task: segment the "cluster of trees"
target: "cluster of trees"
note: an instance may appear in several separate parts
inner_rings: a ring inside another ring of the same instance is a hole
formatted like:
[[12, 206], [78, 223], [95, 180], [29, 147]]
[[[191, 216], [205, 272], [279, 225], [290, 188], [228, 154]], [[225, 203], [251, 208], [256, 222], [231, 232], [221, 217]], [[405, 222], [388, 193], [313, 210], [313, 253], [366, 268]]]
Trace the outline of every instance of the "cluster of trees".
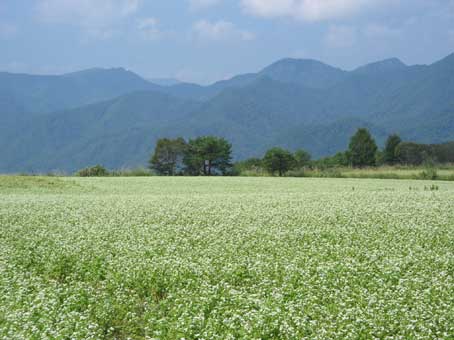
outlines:
[[233, 173], [240, 174], [249, 171], [259, 172], [262, 169], [268, 173], [274, 175], [276, 174], [282, 176], [290, 170], [300, 169], [311, 165], [311, 156], [307, 151], [300, 149], [293, 153], [280, 147], [274, 147], [267, 151], [262, 159], [258, 158], [252, 158], [235, 163]]
[[226, 175], [231, 170], [232, 164], [232, 147], [230, 143], [223, 138], [212, 136], [205, 136], [187, 140], [182, 138], [170, 139], [166, 138], [158, 140], [153, 154], [150, 160], [150, 168], [154, 170], [157, 174], [170, 176], [181, 175], [190, 175], [195, 176], [200, 175], [204, 175], [208, 176], [216, 174]]
[[306, 150], [298, 150], [294, 153], [279, 147], [275, 147], [268, 150], [262, 158], [252, 158], [232, 164], [232, 146], [226, 139], [213, 136], [207, 136], [186, 140], [182, 138], [170, 139], [166, 138], [158, 140], [153, 154], [150, 160], [150, 168], [159, 175], [194, 175], [237, 175], [247, 171], [262, 172], [282, 176], [291, 170], [296, 170], [308, 167], [313, 168], [325, 168], [346, 166], [357, 167], [370, 167], [382, 165], [420, 165], [424, 163], [443, 163], [454, 162], [454, 142], [444, 144], [428, 145], [409, 142], [403, 142], [397, 134], [390, 135], [381, 151], [367, 128], [359, 128], [351, 138], [348, 149], [333, 156], [311, 161], [311, 156]]
[[[282, 148], [276, 147], [267, 151], [262, 159], [250, 159], [236, 164], [237, 168], [240, 172], [246, 170], [252, 170], [252, 166], [263, 169], [272, 175], [276, 174], [282, 176], [291, 170], [296, 170], [308, 167], [323, 167], [350, 166], [357, 167], [374, 166], [376, 163], [378, 148], [368, 129], [360, 128], [351, 138], [348, 150], [337, 154], [332, 157], [328, 157], [320, 160], [311, 161], [311, 156], [306, 150], [299, 150], [292, 154], [291, 152]], [[389, 144], [389, 149], [382, 152], [390, 154], [386, 157], [394, 158], [395, 149], [391, 150], [391, 144], [395, 143], [394, 139], [398, 136], [392, 136], [393, 142]]]
[[368, 130], [364, 128], [360, 128], [352, 137], [347, 151], [338, 153], [331, 157], [327, 157], [314, 162], [313, 166], [326, 167], [344, 166], [363, 167], [369, 167], [385, 165], [409, 165], [416, 166], [424, 164], [445, 163], [449, 163], [454, 162], [454, 142], [439, 144], [420, 144], [412, 142], [405, 142], [396, 134], [392, 134], [387, 138], [383, 150], [379, 150], [373, 138]]
[[214, 175], [237, 175], [241, 173], [242, 168], [252, 167], [263, 168], [269, 173], [283, 176], [288, 170], [296, 168], [301, 168], [308, 165], [311, 160], [310, 154], [303, 150], [299, 150], [293, 153], [278, 147], [273, 148], [267, 151], [263, 159], [252, 158], [245, 161], [234, 164], [231, 162], [232, 158], [232, 147], [230, 143], [223, 138], [212, 136], [203, 136], [187, 141], [181, 137], [174, 139], [164, 138], [157, 141], [155, 149], [149, 162], [151, 169], [158, 174], [166, 176], [187, 175], [194, 176], [203, 175], [207, 176]]

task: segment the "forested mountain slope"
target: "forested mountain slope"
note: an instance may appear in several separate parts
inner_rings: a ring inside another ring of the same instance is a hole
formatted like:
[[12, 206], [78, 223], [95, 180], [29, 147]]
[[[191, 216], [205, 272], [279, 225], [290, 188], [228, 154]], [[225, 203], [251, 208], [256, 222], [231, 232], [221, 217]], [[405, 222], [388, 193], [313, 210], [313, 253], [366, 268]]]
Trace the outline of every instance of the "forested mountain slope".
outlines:
[[211, 134], [227, 137], [233, 144], [235, 158], [259, 156], [270, 146], [281, 145], [292, 149], [304, 147], [316, 157], [331, 154], [346, 147], [348, 138], [355, 129], [362, 126], [369, 127], [380, 143], [387, 134], [397, 132], [405, 139], [427, 143], [443, 142], [454, 139], [454, 54], [431, 65], [407, 66], [397, 59], [390, 59], [366, 65], [349, 72], [312, 60], [283, 59], [259, 72], [241, 75], [206, 86], [185, 83], [163, 86], [156, 85], [125, 69], [95, 69], [58, 76], [35, 76], [0, 72], [0, 146], [3, 150], [0, 159], [0, 172], [65, 170], [72, 171], [84, 166], [100, 163], [112, 168], [145, 165], [157, 138], [178, 136], [189, 137]]

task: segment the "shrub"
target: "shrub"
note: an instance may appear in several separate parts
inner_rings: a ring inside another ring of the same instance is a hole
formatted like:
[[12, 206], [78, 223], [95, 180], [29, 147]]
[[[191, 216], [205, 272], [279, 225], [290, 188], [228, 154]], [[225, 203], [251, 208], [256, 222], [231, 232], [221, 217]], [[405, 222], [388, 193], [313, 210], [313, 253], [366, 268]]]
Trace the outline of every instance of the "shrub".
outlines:
[[95, 165], [97, 166], [89, 167], [79, 170], [76, 174], [77, 176], [82, 177], [102, 177], [109, 176], [109, 173], [107, 169], [100, 165]]
[[277, 172], [279, 176], [283, 176], [285, 174], [295, 166], [295, 159], [293, 155], [288, 151], [279, 147], [275, 147], [268, 150], [265, 155], [262, 161], [263, 166], [272, 176]]
[[418, 177], [425, 180], [435, 180], [438, 178], [438, 174], [436, 169], [432, 167], [428, 167], [420, 173]]

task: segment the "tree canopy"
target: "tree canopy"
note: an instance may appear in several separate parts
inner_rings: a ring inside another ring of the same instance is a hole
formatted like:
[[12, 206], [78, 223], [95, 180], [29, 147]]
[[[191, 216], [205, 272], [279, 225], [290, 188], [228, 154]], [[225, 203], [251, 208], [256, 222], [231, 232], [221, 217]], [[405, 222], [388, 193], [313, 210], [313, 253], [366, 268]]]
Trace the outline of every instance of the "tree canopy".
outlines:
[[296, 168], [297, 167], [300, 168], [306, 167], [305, 166], [309, 165], [310, 161], [311, 161], [311, 157], [310, 153], [305, 150], [301, 149], [300, 149], [296, 151], [295, 151], [294, 155]]
[[231, 144], [223, 138], [212, 136], [204, 136], [189, 140], [184, 159], [183, 160], [185, 167], [187, 173], [193, 175], [204, 175], [209, 176], [218, 173], [225, 175], [230, 167], [232, 166], [231, 161], [232, 157]]
[[[238, 161], [232, 164], [232, 145], [224, 138], [213, 136], [204, 136], [195, 138], [188, 141], [182, 138], [171, 139], [165, 138], [158, 140], [153, 154], [149, 161], [150, 167], [156, 174], [172, 176], [177, 175], [204, 176], [219, 175], [262, 175], [266, 173], [283, 176], [290, 170], [297, 170], [293, 175], [301, 176], [308, 170], [316, 168], [323, 169], [352, 166], [356, 167], [375, 166], [386, 164], [391, 165], [401, 164], [414, 165], [454, 162], [454, 141], [442, 144], [421, 144], [409, 142], [403, 142], [397, 134], [390, 135], [387, 140], [383, 149], [379, 151], [376, 144], [368, 129], [361, 128], [351, 137], [348, 150], [341, 152], [329, 157], [313, 160], [308, 152], [302, 149], [297, 150], [293, 153], [280, 147], [275, 147], [268, 150], [262, 158], [252, 158]], [[85, 168], [83, 173], [89, 173]]]
[[373, 166], [376, 164], [376, 160], [375, 155], [378, 149], [378, 148], [368, 129], [364, 128], [360, 128], [351, 138], [348, 152], [351, 165], [356, 167]]
[[279, 147], [275, 147], [267, 151], [263, 159], [263, 165], [268, 172], [274, 175], [277, 172], [279, 176], [283, 176], [287, 172], [294, 167], [295, 163], [295, 157], [288, 151]]
[[183, 138], [171, 139], [164, 138], [158, 140], [156, 144], [155, 150], [150, 160], [150, 167], [158, 173], [158, 174], [163, 175], [173, 176], [182, 171], [182, 163], [187, 147], [187, 143]]
[[397, 163], [398, 162], [398, 158], [396, 154], [396, 149], [398, 145], [402, 142], [401, 138], [396, 134], [394, 134], [389, 136], [385, 144], [385, 147], [383, 151], [383, 159], [386, 164], [393, 165]]

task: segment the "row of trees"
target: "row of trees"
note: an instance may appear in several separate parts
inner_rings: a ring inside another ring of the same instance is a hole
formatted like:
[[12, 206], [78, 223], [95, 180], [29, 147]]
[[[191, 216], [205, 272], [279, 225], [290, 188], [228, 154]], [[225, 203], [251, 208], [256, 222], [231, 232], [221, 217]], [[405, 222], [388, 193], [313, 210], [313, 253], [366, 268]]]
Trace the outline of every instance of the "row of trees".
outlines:
[[435, 145], [427, 145], [408, 142], [403, 142], [399, 136], [395, 134], [389, 136], [383, 150], [379, 149], [373, 137], [366, 128], [359, 128], [351, 138], [348, 148], [345, 152], [340, 152], [333, 156], [312, 161], [310, 154], [304, 150], [298, 150], [294, 153], [279, 147], [270, 148], [262, 158], [252, 158], [232, 164], [232, 146], [226, 139], [213, 136], [207, 136], [186, 140], [182, 138], [170, 139], [166, 138], [158, 140], [153, 154], [150, 160], [150, 168], [159, 174], [171, 176], [178, 175], [234, 175], [249, 170], [262, 170], [274, 175], [284, 176], [288, 171], [307, 167], [320, 168], [344, 166], [361, 167], [370, 167], [380, 165], [394, 165], [398, 164], [413, 165], [419, 165], [427, 162], [438, 163], [454, 162], [454, 143], [450, 143]]
[[[160, 175], [168, 176], [185, 175], [190, 175], [194, 176], [203, 175], [207, 176], [214, 175], [234, 175], [240, 172], [239, 166], [241, 162], [237, 163], [237, 166], [231, 162], [232, 158], [232, 147], [230, 143], [223, 138], [212, 136], [203, 136], [187, 141], [182, 138], [171, 139], [165, 138], [158, 140], [154, 151], [149, 162], [150, 168]], [[267, 151], [263, 159], [250, 159], [246, 161], [247, 166], [251, 166], [264, 167], [269, 173], [274, 174], [283, 175], [290, 169], [297, 168], [301, 168], [309, 164], [311, 157], [309, 153], [303, 150], [299, 150], [294, 153], [288, 151], [281, 148], [276, 147]]]
[[439, 144], [421, 144], [403, 141], [397, 134], [393, 134], [388, 137], [385, 143], [383, 150], [379, 150], [375, 141], [367, 129], [361, 127], [352, 137], [347, 151], [338, 153], [332, 157], [328, 157], [315, 161], [313, 165], [319, 167], [348, 166], [359, 167], [389, 165], [411, 165], [416, 166], [426, 164], [440, 163], [441, 164], [454, 162], [454, 142]]
[[291, 170], [297, 170], [306, 167], [311, 167], [344, 166], [350, 165], [356, 167], [372, 166], [376, 164], [376, 156], [378, 148], [373, 138], [367, 129], [359, 129], [351, 138], [349, 148], [346, 152], [336, 154], [335, 156], [327, 158], [321, 160], [311, 161], [311, 155], [307, 152], [303, 150], [299, 150], [292, 154], [291, 152], [282, 148], [276, 147], [267, 151], [262, 159], [251, 159], [237, 163], [237, 169], [244, 170], [251, 166], [249, 169], [254, 169], [262, 168], [272, 175], [277, 174], [281, 176]]
[[280, 177], [291, 170], [297, 170], [306, 167], [316, 167], [321, 168], [341, 166], [348, 166], [359, 167], [374, 166], [378, 164], [396, 164], [399, 158], [398, 151], [398, 147], [403, 143], [398, 135], [390, 135], [383, 151], [379, 151], [376, 143], [369, 131], [365, 128], [361, 128], [351, 137], [348, 150], [337, 154], [331, 157], [324, 158], [319, 160], [311, 161], [311, 157], [309, 153], [303, 150], [299, 150], [293, 154], [286, 150], [278, 147], [268, 150], [262, 160], [253, 158], [236, 164], [238, 170], [264, 169], [273, 175], [277, 173]]

